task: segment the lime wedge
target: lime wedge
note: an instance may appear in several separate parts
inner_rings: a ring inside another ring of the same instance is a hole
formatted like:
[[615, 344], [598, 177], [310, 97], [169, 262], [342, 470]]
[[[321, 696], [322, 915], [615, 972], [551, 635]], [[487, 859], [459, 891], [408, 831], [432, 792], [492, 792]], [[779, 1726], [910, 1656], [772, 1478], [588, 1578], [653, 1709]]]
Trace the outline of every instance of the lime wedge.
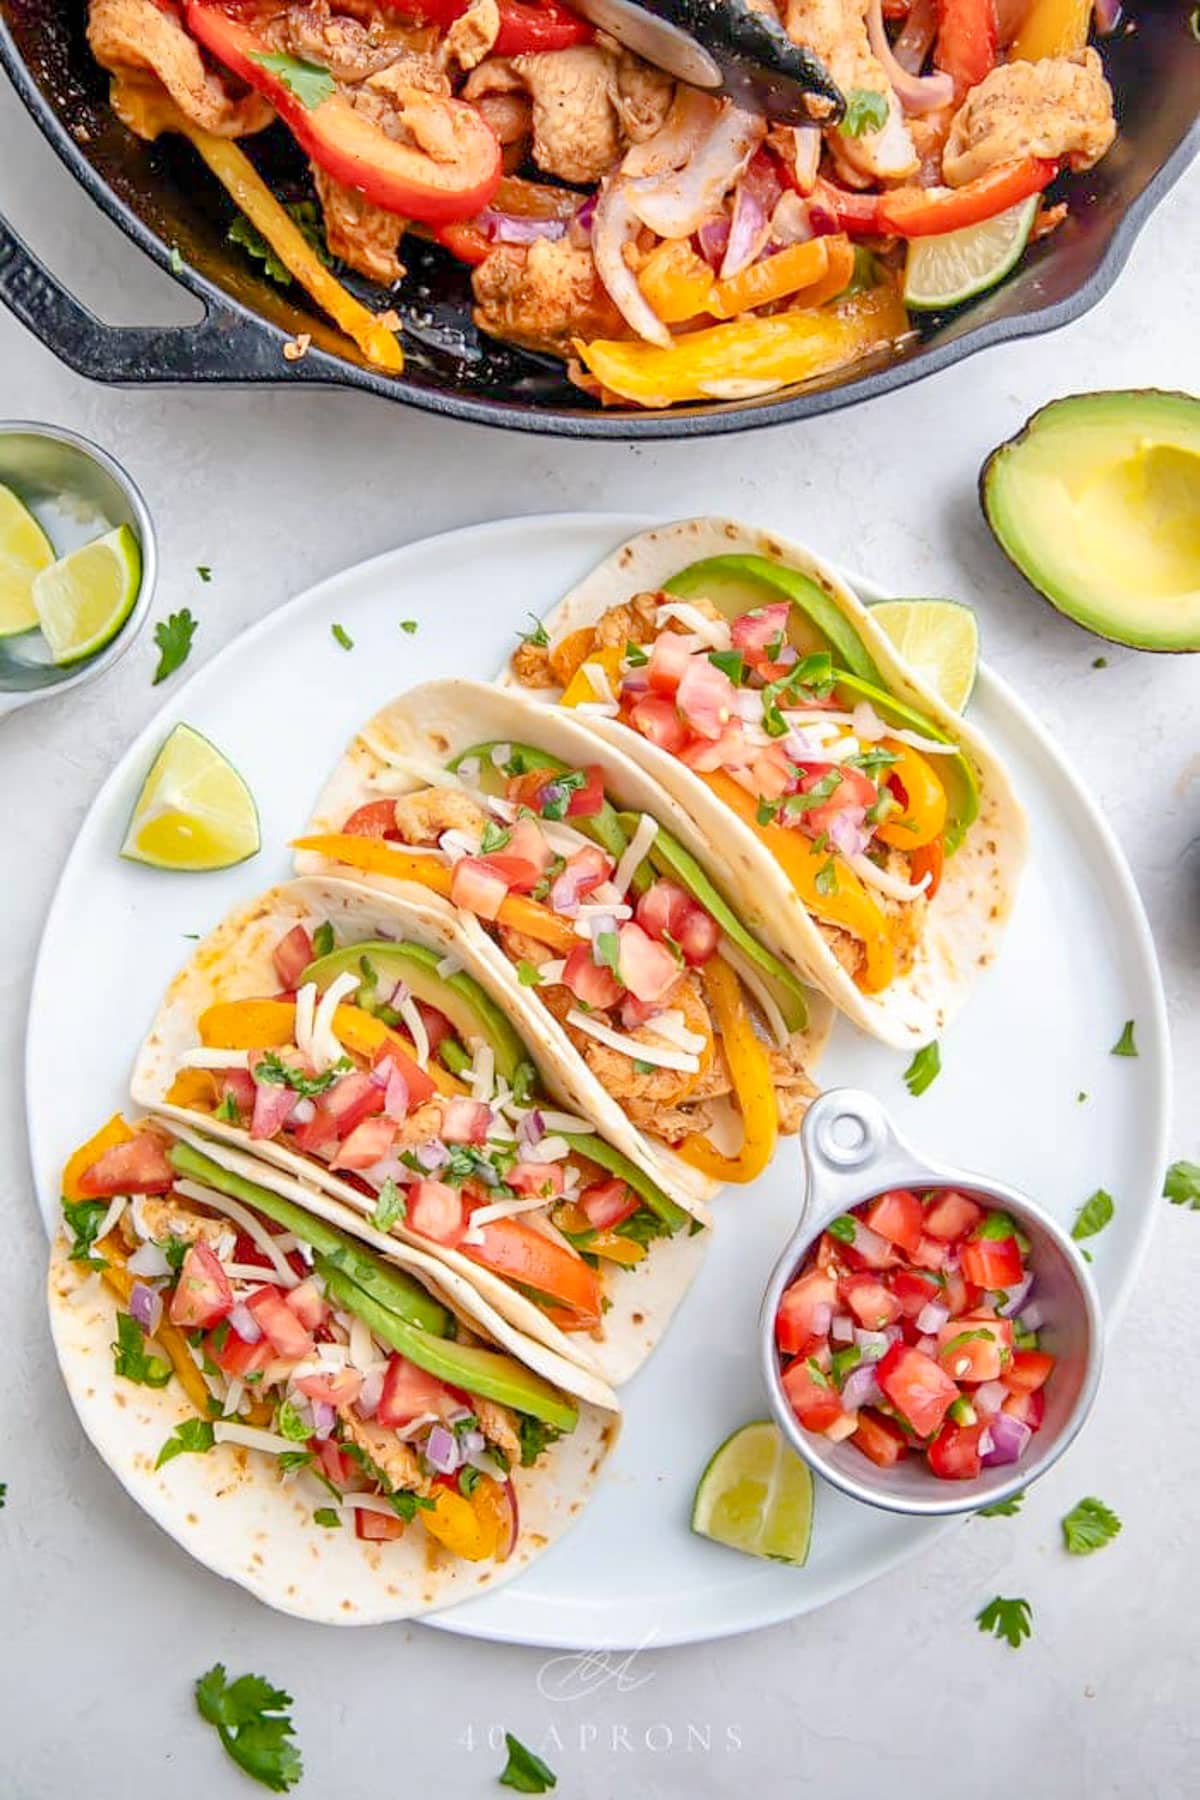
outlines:
[[224, 869], [246, 860], [261, 848], [258, 816], [253, 796], [241, 776], [209, 740], [183, 723], [174, 728], [159, 751], [140, 792], [121, 851], [122, 857], [163, 869], [192, 872]]
[[962, 712], [973, 690], [978, 666], [979, 642], [977, 621], [971, 608], [960, 602], [942, 599], [909, 599], [881, 601], [870, 608], [872, 618], [882, 627], [904, 660], [954, 711]]
[[19, 498], [7, 487], [0, 485], [0, 640], [33, 629], [39, 624], [32, 594], [34, 577], [55, 560], [53, 549], [41, 527]]
[[813, 1501], [813, 1480], [807, 1465], [785, 1444], [775, 1424], [761, 1420], [738, 1429], [718, 1448], [702, 1475], [694, 1497], [691, 1523], [692, 1531], [745, 1553], [801, 1565], [806, 1561], [810, 1544]]
[[913, 310], [939, 310], [959, 305], [996, 285], [1014, 266], [1026, 246], [1040, 199], [1035, 195], [984, 222], [943, 234], [913, 239], [908, 246], [903, 297], [907, 307]]
[[137, 538], [129, 526], [123, 525], [66, 555], [38, 573], [33, 581], [33, 599], [38, 621], [57, 665], [72, 664], [94, 655], [115, 637], [134, 606], [141, 579], [141, 557]]

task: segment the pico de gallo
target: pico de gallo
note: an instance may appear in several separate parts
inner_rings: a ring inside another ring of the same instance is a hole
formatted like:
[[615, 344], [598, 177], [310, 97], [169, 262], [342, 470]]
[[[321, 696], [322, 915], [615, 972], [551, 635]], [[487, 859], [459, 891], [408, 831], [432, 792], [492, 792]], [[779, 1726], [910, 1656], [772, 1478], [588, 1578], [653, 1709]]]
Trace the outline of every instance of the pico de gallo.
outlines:
[[150, 1123], [131, 1126], [117, 1115], [70, 1158], [63, 1175], [63, 1220], [72, 1259], [87, 1265], [118, 1299], [113, 1372], [121, 1379], [157, 1388], [176, 1381], [196, 1410], [191, 1430], [181, 1426], [163, 1446], [158, 1462], [227, 1445], [255, 1453], [285, 1481], [311, 1492], [319, 1523], [351, 1527], [361, 1540], [396, 1540], [415, 1522], [447, 1552], [470, 1561], [507, 1559], [520, 1527], [512, 1471], [535, 1465], [559, 1436], [574, 1429], [579, 1409], [570, 1397], [468, 1331], [426, 1286], [306, 1209], [238, 1176]]
[[983, 1469], [1020, 1462], [1044, 1418], [1046, 1385], [1056, 1359], [1038, 1344], [1042, 1316], [1028, 1259], [1029, 1242], [1010, 1215], [976, 1195], [955, 1189], [888, 1191], [831, 1222], [781, 1299], [774, 1326], [784, 1392], [800, 1426], [838, 1442], [847, 1439], [875, 1464], [887, 1469], [907, 1457], [922, 1457], [933, 1475], [945, 1480], [973, 1480]]

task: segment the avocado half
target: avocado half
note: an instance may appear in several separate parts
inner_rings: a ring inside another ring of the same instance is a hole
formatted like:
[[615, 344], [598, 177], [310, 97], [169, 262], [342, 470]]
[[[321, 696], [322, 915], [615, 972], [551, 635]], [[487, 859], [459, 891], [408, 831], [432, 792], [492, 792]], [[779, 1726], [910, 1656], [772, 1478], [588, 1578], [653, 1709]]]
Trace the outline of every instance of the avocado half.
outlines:
[[1035, 412], [1020, 433], [993, 452], [980, 471], [980, 498], [985, 517], [1002, 550], [1027, 579], [1059, 611], [1092, 632], [1121, 645], [1161, 652], [1200, 651], [1200, 397], [1157, 390], [1124, 390], [1064, 397]]

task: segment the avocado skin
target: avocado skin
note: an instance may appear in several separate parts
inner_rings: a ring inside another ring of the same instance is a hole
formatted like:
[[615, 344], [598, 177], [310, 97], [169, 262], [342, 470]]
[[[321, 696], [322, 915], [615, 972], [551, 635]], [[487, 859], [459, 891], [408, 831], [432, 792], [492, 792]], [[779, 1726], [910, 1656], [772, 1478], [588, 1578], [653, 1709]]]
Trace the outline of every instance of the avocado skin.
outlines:
[[740, 553], [706, 559], [683, 568], [666, 583], [663, 590], [681, 599], [705, 596], [722, 611], [721, 580], [759, 583], [794, 605], [827, 640], [835, 659], [862, 679], [882, 685], [882, 675], [851, 624], [820, 586], [802, 572], [758, 555]]
[[330, 1261], [330, 1265], [354, 1274], [359, 1283], [414, 1329], [443, 1338], [452, 1332], [452, 1318], [447, 1309], [434, 1300], [420, 1284], [399, 1270], [393, 1269], [335, 1227], [296, 1204], [225, 1168], [183, 1142], [173, 1143], [167, 1156], [177, 1171], [246, 1204], [302, 1240]]
[[[1169, 412], [1177, 408], [1191, 426], [1196, 450], [1200, 455], [1200, 399], [1179, 390], [1132, 389], [1063, 396], [1032, 413], [1019, 432], [992, 451], [980, 468], [978, 487], [981, 510], [999, 548], [1025, 581], [1063, 616], [1107, 642], [1155, 653], [1174, 654], [1200, 651], [1200, 632], [1183, 642], [1164, 641], [1167, 634], [1152, 623], [1118, 623], [1095, 612], [1086, 596], [1073, 595], [1054, 587], [1028, 555], [1019, 555], [1004, 513], [1003, 479], [1010, 463], [1048, 424], [1061, 420], [1069, 410], [1081, 412], [1085, 423], [1088, 414], [1128, 404], [1129, 409]], [[1151, 610], [1143, 599], [1136, 602], [1144, 613]], [[1187, 431], [1181, 432], [1181, 443], [1186, 441]]]
[[533, 1416], [563, 1432], [573, 1431], [578, 1420], [578, 1409], [549, 1384], [504, 1353], [434, 1337], [391, 1312], [330, 1259], [318, 1253], [317, 1268], [334, 1303], [358, 1316], [380, 1340], [438, 1379]]

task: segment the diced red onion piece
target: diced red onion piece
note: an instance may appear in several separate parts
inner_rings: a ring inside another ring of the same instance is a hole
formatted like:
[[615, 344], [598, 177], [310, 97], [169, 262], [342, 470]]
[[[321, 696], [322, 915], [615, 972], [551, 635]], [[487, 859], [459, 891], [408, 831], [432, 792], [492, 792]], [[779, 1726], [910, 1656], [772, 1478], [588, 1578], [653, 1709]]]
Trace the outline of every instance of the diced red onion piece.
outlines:
[[894, 1340], [893, 1333], [897, 1336], [903, 1336], [898, 1327], [891, 1327], [885, 1331], [870, 1331], [856, 1328], [853, 1333], [854, 1339], [864, 1358], [873, 1362], [880, 1361]]
[[465, 1459], [486, 1450], [486, 1438], [482, 1432], [472, 1429], [462, 1433], [459, 1439], [459, 1446]]
[[950, 1317], [950, 1309], [941, 1303], [931, 1302], [925, 1305], [917, 1315], [915, 1323], [918, 1331], [924, 1334], [936, 1334]]
[[1020, 1312], [1034, 1284], [1033, 1273], [1027, 1273], [1020, 1283], [1007, 1291], [1007, 1298], [997, 1309], [1001, 1317], [1013, 1317]]
[[590, 233], [595, 211], [597, 199], [597, 195], [594, 191], [583, 203], [573, 217], [572, 223], [585, 232]]
[[1096, 30], [1099, 36], [1110, 36], [1117, 28], [1122, 18], [1122, 6], [1119, 0], [1094, 0], [1093, 15]]
[[1003, 1382], [996, 1380], [983, 1383], [973, 1391], [972, 1400], [980, 1415], [989, 1418], [1000, 1410], [1008, 1396], [1008, 1391]]
[[982, 1460], [984, 1461], [993, 1448], [993, 1441], [990, 1430], [985, 1428], [980, 1437], [978, 1446]]
[[461, 1459], [455, 1434], [439, 1423], [432, 1427], [424, 1447], [424, 1455], [431, 1466], [441, 1474], [453, 1474], [460, 1465]]
[[563, 237], [567, 229], [567, 221], [556, 218], [542, 218], [504, 213], [488, 208], [479, 215], [479, 222], [493, 242], [512, 244], [530, 244], [540, 239], [555, 241]]
[[1024, 1330], [1032, 1332], [1039, 1330], [1045, 1321], [1045, 1312], [1040, 1302], [1035, 1301], [1023, 1309], [1020, 1316], [1019, 1323]]
[[832, 1307], [829, 1303], [819, 1303], [812, 1308], [812, 1331], [814, 1336], [823, 1337], [829, 1332], [833, 1316]]
[[[1033, 1434], [1031, 1428], [1023, 1422], [1002, 1411], [990, 1418], [986, 1431], [981, 1435], [980, 1446], [983, 1464], [988, 1467], [1014, 1463], [1020, 1460]], [[987, 1449], [983, 1448], [985, 1437], [992, 1441]]]
[[163, 1307], [161, 1295], [157, 1289], [139, 1281], [133, 1284], [130, 1294], [130, 1313], [147, 1335], [152, 1336], [161, 1322]]
[[314, 1400], [311, 1404], [314, 1428], [314, 1435], [321, 1439], [327, 1438], [332, 1431], [336, 1420], [336, 1413], [334, 1408], [329, 1402]]
[[516, 1128], [517, 1142], [524, 1148], [532, 1148], [540, 1142], [545, 1132], [543, 1115], [539, 1110], [535, 1109], [523, 1115]]
[[409, 1086], [406, 1078], [400, 1068], [395, 1066], [391, 1069], [387, 1082], [384, 1106], [384, 1112], [387, 1117], [397, 1122], [403, 1122], [407, 1116], [410, 1100]]
[[702, 223], [697, 235], [700, 253], [714, 271], [719, 267], [724, 257], [730, 236], [731, 226], [729, 217], [723, 212]]
[[163, 1251], [157, 1243], [147, 1240], [127, 1259], [126, 1267], [134, 1274], [152, 1279], [167, 1276], [171, 1272], [169, 1263]]
[[865, 809], [857, 807], [839, 809], [832, 817], [827, 827], [830, 841], [844, 856], [862, 855], [870, 842], [871, 834], [865, 827]]
[[374, 1418], [379, 1405], [386, 1371], [382, 1368], [368, 1372], [364, 1377], [355, 1406], [357, 1413], [364, 1419]]
[[955, 93], [953, 77], [941, 71], [924, 77], [911, 72], [899, 61], [893, 51], [884, 26], [881, 0], [869, 0], [867, 22], [871, 47], [905, 111], [911, 114], [923, 114], [949, 105], [953, 102]]
[[307, 1124], [315, 1117], [316, 1111], [315, 1101], [310, 1097], [304, 1096], [297, 1096], [285, 1122], [290, 1126]]
[[759, 196], [750, 182], [742, 180], [737, 184], [728, 240], [719, 273], [721, 279], [727, 279], [737, 274], [755, 260], [765, 243], [769, 228], [769, 223]]
[[247, 1305], [240, 1300], [234, 1304], [227, 1316], [230, 1327], [240, 1340], [251, 1345], [260, 1341], [263, 1335], [261, 1328]]
[[392, 1056], [388, 1055], [382, 1058], [372, 1069], [369, 1077], [373, 1084], [385, 1090], [389, 1077], [396, 1065]]
[[874, 1364], [864, 1363], [851, 1372], [841, 1390], [841, 1405], [846, 1412], [855, 1412], [866, 1406], [878, 1405], [884, 1397], [877, 1381]]
[[855, 1338], [855, 1329], [852, 1317], [846, 1314], [840, 1314], [833, 1317], [830, 1330], [830, 1334], [832, 1341], [842, 1344], [848, 1344], [853, 1342]]
[[431, 1173], [443, 1168], [450, 1159], [450, 1154], [446, 1146], [439, 1139], [433, 1139], [417, 1146], [413, 1153], [417, 1161], [424, 1170]]

